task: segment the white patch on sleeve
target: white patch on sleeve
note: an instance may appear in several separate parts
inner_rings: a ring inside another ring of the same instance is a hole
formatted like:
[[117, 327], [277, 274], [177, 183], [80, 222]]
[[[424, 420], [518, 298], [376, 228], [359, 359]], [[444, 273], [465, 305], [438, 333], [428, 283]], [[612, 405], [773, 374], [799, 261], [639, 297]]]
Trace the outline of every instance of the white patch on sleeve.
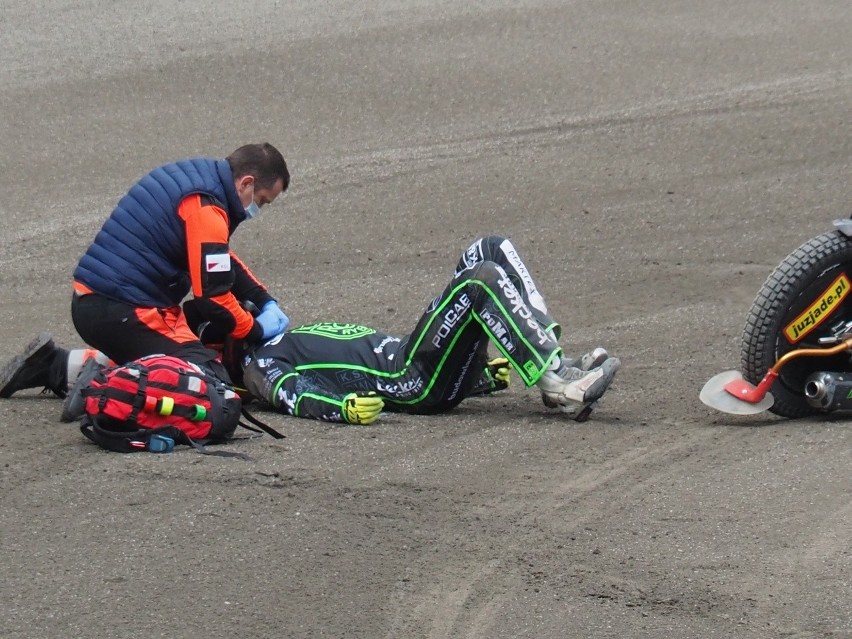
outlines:
[[230, 256], [227, 252], [223, 254], [209, 254], [205, 256], [205, 270], [208, 272], [227, 272], [231, 270], [231, 263]]

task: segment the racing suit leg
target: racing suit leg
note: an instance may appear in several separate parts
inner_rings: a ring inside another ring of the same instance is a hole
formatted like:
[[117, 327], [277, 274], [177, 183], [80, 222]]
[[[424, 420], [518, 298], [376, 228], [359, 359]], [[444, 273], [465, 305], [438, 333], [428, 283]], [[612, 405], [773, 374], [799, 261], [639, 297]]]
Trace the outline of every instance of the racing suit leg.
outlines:
[[484, 261], [490, 261], [495, 263], [505, 270], [513, 285], [521, 292], [525, 302], [533, 315], [545, 331], [554, 333], [550, 336], [555, 342], [561, 336], [561, 327], [549, 314], [545, 301], [517, 249], [510, 240], [502, 236], [493, 235], [481, 238], [472, 243], [462, 255], [456, 268], [455, 275], [472, 268]]
[[468, 266], [465, 262], [469, 249], [450, 283], [443, 293], [432, 301], [406, 343], [406, 359], [430, 381], [432, 390], [417, 412], [437, 412], [451, 407], [460, 402], [480, 379], [487, 355], [489, 339], [509, 362], [527, 386], [534, 384], [561, 350], [552, 333], [547, 331], [541, 323], [546, 317], [546, 309], [535, 314], [527, 302], [527, 288], [518, 289], [513, 282], [510, 273], [497, 263], [480, 259]]
[[343, 415], [343, 399], [349, 392], [339, 392], [323, 382], [322, 378], [312, 375], [302, 375], [291, 365], [279, 359], [251, 355], [243, 368], [243, 382], [250, 394], [275, 411], [294, 416], [332, 422], [345, 422]]

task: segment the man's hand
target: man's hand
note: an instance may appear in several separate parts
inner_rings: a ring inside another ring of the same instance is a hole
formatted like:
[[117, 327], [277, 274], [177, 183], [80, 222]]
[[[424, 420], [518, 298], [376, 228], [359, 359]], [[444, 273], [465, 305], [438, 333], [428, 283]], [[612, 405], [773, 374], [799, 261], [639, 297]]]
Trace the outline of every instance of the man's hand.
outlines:
[[342, 411], [343, 417], [347, 423], [352, 424], [363, 425], [370, 424], [377, 420], [384, 406], [383, 400], [372, 391], [368, 393], [351, 393], [344, 398]]
[[276, 302], [273, 300], [266, 303], [261, 310], [260, 314], [254, 319], [262, 327], [262, 335], [261, 339], [265, 341], [285, 332], [289, 324], [289, 318], [281, 310]]

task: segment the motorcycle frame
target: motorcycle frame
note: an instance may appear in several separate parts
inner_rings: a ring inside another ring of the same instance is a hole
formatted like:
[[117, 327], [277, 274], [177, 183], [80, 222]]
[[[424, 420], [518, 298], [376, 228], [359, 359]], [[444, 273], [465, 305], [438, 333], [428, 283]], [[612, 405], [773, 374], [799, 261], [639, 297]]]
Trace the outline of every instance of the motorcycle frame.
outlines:
[[[852, 336], [832, 347], [821, 349], [808, 348], [793, 350], [780, 357], [755, 387], [744, 379], [735, 379], [724, 386], [724, 390], [734, 397], [745, 402], [755, 404], [763, 400], [778, 376], [782, 367], [793, 359], [805, 356], [829, 356], [838, 354], [846, 350], [852, 349]], [[850, 231], [852, 231], [852, 223], [849, 223]]]

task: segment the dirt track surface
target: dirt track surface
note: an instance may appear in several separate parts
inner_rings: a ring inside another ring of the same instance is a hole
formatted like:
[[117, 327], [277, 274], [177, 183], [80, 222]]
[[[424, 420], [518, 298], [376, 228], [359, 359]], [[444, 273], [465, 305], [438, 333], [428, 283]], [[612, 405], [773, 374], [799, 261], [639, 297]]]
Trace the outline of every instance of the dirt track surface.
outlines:
[[58, 418], [61, 403], [32, 391], [0, 402], [0, 499], [2, 503], [0, 634], [3, 638], [258, 637], [469, 638], [852, 637], [851, 429], [846, 419], [785, 420], [718, 415], [697, 401], [704, 380], [739, 363], [739, 338], [751, 300], [770, 271], [791, 250], [850, 212], [852, 133], [852, 11], [848, 1], [486, 2], [306, 2], [182, 3], [28, 2], [4, 2], [0, 47], [0, 144], [3, 148], [0, 307], [0, 358], [11, 357], [38, 330], [49, 330], [63, 346], [79, 346], [69, 317], [71, 271], [116, 200], [134, 180], [158, 163], [198, 154], [222, 157], [244, 142], [269, 140], [284, 151], [294, 175], [291, 192], [236, 234], [234, 247], [276, 294], [294, 321], [347, 320], [404, 333], [447, 280], [459, 253], [477, 234], [504, 233], [520, 247], [566, 332], [563, 345], [570, 354], [604, 343], [625, 365], [594, 418], [581, 425], [547, 412], [534, 392], [515, 386], [499, 397], [469, 401], [453, 414], [432, 418], [388, 415], [375, 427], [345, 427], [264, 414], [288, 439], [240, 440], [228, 448], [250, 454], [249, 462], [190, 453], [123, 455], [101, 452]]

